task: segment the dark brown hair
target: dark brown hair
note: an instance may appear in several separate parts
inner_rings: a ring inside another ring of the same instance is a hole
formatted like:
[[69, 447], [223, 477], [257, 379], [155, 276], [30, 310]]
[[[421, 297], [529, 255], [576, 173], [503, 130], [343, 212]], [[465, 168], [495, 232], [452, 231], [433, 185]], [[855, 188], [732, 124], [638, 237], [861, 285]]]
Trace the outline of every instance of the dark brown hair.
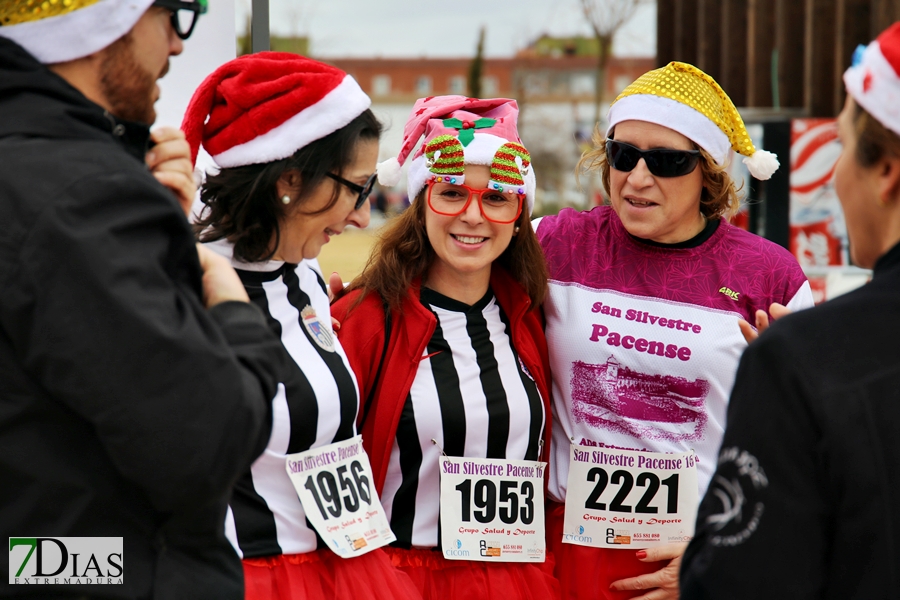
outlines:
[[862, 167], [871, 167], [886, 155], [900, 157], [900, 136], [884, 127], [879, 121], [854, 101], [853, 123], [857, 136], [855, 158]]
[[[425, 276], [436, 256], [428, 237], [424, 223], [425, 213], [428, 209], [423, 190], [409, 209], [388, 225], [374, 249], [363, 272], [350, 284], [348, 291], [358, 289], [363, 290], [360, 301], [370, 292], [377, 292], [392, 309], [398, 309], [406, 296], [414, 279]], [[539, 306], [547, 292], [549, 274], [543, 253], [531, 224], [527, 210], [523, 208], [522, 214], [516, 223], [519, 227], [519, 233], [512, 237], [509, 245], [494, 262], [504, 268], [524, 288], [532, 303], [532, 308]]]
[[[729, 219], [740, 210], [740, 198], [736, 187], [726, 168], [717, 164], [710, 154], [692, 142], [693, 147], [701, 152], [700, 168], [702, 173], [702, 189], [700, 201], [700, 211], [706, 218], [713, 218], [724, 216]], [[580, 176], [582, 171], [600, 171], [601, 181], [608, 195], [610, 194], [610, 167], [606, 151], [606, 137], [598, 128], [593, 133], [592, 140], [594, 147], [583, 154], [577, 165], [576, 176]], [[610, 137], [614, 136], [614, 131], [610, 131]]]
[[278, 197], [276, 184], [285, 171], [294, 170], [300, 173], [301, 191], [291, 210], [301, 210], [301, 214], [319, 214], [328, 211], [340, 197], [340, 189], [335, 183], [331, 201], [318, 211], [302, 213], [303, 202], [325, 181], [328, 173], [340, 174], [355, 159], [358, 143], [362, 140], [379, 140], [383, 127], [368, 108], [346, 126], [301, 148], [290, 157], [266, 163], [222, 169], [219, 173], [208, 176], [201, 189], [201, 200], [206, 206], [202, 217], [194, 226], [201, 242], [215, 241], [224, 238], [234, 245], [234, 256], [246, 262], [266, 261], [272, 257], [280, 241], [281, 225], [286, 217], [288, 208]]

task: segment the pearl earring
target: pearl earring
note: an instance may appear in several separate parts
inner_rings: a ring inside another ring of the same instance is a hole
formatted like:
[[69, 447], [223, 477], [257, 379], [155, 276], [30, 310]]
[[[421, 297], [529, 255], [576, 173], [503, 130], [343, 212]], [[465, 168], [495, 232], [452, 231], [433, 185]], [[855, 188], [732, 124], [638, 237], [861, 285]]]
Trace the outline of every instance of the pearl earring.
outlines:
[[514, 234], [516, 234], [520, 231], [520, 227], [519, 226], [515, 226], [514, 230]]
[[291, 201], [291, 199], [289, 195], [284, 195], [281, 199], [282, 203], [286, 205], [290, 203]]

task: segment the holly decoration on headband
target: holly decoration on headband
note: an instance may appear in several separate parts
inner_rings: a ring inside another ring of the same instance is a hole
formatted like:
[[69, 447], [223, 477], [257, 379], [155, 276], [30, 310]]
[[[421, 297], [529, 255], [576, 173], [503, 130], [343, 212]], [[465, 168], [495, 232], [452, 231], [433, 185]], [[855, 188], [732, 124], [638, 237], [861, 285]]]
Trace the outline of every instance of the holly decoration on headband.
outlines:
[[485, 118], [481, 118], [475, 121], [462, 120], [455, 118], [452, 118], [443, 120], [443, 127], [460, 130], [458, 138], [463, 147], [467, 146], [474, 138], [475, 129], [490, 128], [496, 124], [496, 119]]

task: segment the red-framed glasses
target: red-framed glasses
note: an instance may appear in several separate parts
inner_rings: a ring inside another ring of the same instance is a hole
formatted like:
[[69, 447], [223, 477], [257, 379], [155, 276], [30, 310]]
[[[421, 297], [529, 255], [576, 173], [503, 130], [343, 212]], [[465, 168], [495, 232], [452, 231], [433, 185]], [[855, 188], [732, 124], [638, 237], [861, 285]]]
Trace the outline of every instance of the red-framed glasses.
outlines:
[[525, 194], [509, 193], [502, 190], [490, 189], [475, 189], [465, 185], [440, 182], [432, 180], [427, 183], [427, 201], [429, 206], [435, 213], [446, 216], [458, 216], [466, 211], [473, 196], [477, 198], [482, 216], [489, 221], [500, 224], [507, 224], [515, 222], [521, 214]]

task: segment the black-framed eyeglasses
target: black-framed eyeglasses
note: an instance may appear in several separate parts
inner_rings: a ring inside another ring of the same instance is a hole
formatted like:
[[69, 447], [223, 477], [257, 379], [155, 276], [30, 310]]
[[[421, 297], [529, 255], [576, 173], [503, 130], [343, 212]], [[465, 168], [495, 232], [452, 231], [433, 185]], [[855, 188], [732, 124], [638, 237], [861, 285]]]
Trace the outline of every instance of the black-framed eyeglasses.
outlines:
[[630, 172], [635, 168], [639, 160], [643, 158], [650, 173], [655, 176], [664, 178], [684, 176], [694, 171], [700, 161], [700, 150], [694, 150], [658, 149], [642, 150], [630, 144], [610, 139], [606, 139], [606, 151], [609, 164], [615, 169], [622, 172]]
[[171, 19], [174, 30], [180, 39], [185, 40], [189, 38], [193, 31], [200, 14], [205, 14], [208, 9], [208, 0], [155, 0], [152, 5], [170, 10], [172, 14]]
[[378, 174], [373, 174], [369, 177], [364, 185], [360, 186], [360, 185], [349, 181], [337, 175], [331, 173], [327, 173], [327, 176], [339, 183], [347, 187], [358, 195], [354, 208], [354, 210], [358, 210], [365, 202], [372, 191]]

